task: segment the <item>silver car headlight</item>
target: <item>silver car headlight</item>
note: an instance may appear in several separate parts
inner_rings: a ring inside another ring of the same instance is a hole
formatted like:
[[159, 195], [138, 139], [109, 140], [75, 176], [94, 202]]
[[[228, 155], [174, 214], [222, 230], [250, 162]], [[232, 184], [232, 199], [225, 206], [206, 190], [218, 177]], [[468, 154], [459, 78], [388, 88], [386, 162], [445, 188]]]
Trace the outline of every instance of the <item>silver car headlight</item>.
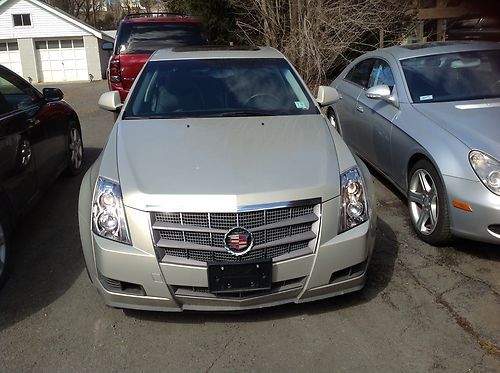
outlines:
[[500, 196], [500, 162], [485, 153], [480, 151], [474, 150], [469, 153], [469, 159], [472, 167], [479, 178], [486, 187], [492, 192]]
[[368, 209], [365, 186], [359, 168], [355, 167], [355, 168], [350, 169], [341, 174], [341, 190], [340, 195], [341, 199], [340, 208], [340, 213], [339, 234], [356, 226], [364, 222], [369, 219]]
[[99, 236], [126, 244], [131, 244], [130, 236], [123, 206], [121, 189], [119, 184], [103, 177], [99, 177], [97, 181], [94, 193], [92, 207], [92, 231]]

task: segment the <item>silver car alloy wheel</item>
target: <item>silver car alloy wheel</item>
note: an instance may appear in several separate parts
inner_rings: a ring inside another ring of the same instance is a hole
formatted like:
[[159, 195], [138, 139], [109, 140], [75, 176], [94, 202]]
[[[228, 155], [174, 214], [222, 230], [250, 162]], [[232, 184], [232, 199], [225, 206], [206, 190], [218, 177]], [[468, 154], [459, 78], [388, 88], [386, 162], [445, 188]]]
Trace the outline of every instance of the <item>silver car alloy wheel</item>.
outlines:
[[409, 188], [410, 216], [415, 226], [422, 234], [427, 235], [432, 234], [438, 222], [438, 192], [434, 181], [429, 173], [423, 169], [418, 169], [413, 174], [411, 178]]
[[80, 132], [77, 128], [74, 127], [70, 129], [69, 140], [69, 146], [71, 163], [73, 168], [76, 169], [80, 168], [82, 161], [83, 151], [83, 147]]
[[0, 223], [0, 276], [2, 275], [5, 268], [7, 246], [5, 234], [3, 228], [3, 227]]

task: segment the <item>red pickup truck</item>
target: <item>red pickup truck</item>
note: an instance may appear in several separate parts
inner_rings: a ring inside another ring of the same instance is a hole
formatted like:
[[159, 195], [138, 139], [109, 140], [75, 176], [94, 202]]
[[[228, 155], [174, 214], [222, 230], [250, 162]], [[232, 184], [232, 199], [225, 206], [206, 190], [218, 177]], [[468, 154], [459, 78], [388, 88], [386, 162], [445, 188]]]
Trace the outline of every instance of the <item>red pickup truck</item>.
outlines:
[[103, 43], [103, 50], [113, 50], [113, 54], [108, 61], [107, 78], [110, 90], [117, 90], [120, 94], [120, 99], [124, 101], [135, 79], [145, 63], [153, 52], [159, 49], [173, 47], [207, 45], [208, 41], [202, 26], [201, 22], [198, 18], [183, 14], [173, 13], [139, 13], [127, 15], [121, 22], [118, 29], [114, 46], [110, 43]]

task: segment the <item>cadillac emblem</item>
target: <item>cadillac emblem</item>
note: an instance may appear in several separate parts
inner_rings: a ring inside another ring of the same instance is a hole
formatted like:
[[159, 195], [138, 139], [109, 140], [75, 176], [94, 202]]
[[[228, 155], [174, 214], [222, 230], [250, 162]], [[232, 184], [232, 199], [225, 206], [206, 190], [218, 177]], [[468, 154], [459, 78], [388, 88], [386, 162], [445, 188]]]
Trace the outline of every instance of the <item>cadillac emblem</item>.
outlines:
[[225, 234], [224, 240], [225, 246], [228, 252], [236, 256], [240, 256], [245, 254], [250, 251], [254, 244], [252, 235], [249, 231], [241, 227], [237, 227], [232, 229]]

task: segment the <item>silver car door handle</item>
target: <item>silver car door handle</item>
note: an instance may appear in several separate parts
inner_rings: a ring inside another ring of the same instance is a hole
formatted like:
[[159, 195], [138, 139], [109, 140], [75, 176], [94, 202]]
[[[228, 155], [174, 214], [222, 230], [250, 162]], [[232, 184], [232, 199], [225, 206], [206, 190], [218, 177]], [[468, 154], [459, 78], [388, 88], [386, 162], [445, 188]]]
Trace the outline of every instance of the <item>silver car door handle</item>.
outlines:
[[356, 109], [361, 113], [365, 112], [364, 111], [364, 107], [360, 105], [357, 105]]

